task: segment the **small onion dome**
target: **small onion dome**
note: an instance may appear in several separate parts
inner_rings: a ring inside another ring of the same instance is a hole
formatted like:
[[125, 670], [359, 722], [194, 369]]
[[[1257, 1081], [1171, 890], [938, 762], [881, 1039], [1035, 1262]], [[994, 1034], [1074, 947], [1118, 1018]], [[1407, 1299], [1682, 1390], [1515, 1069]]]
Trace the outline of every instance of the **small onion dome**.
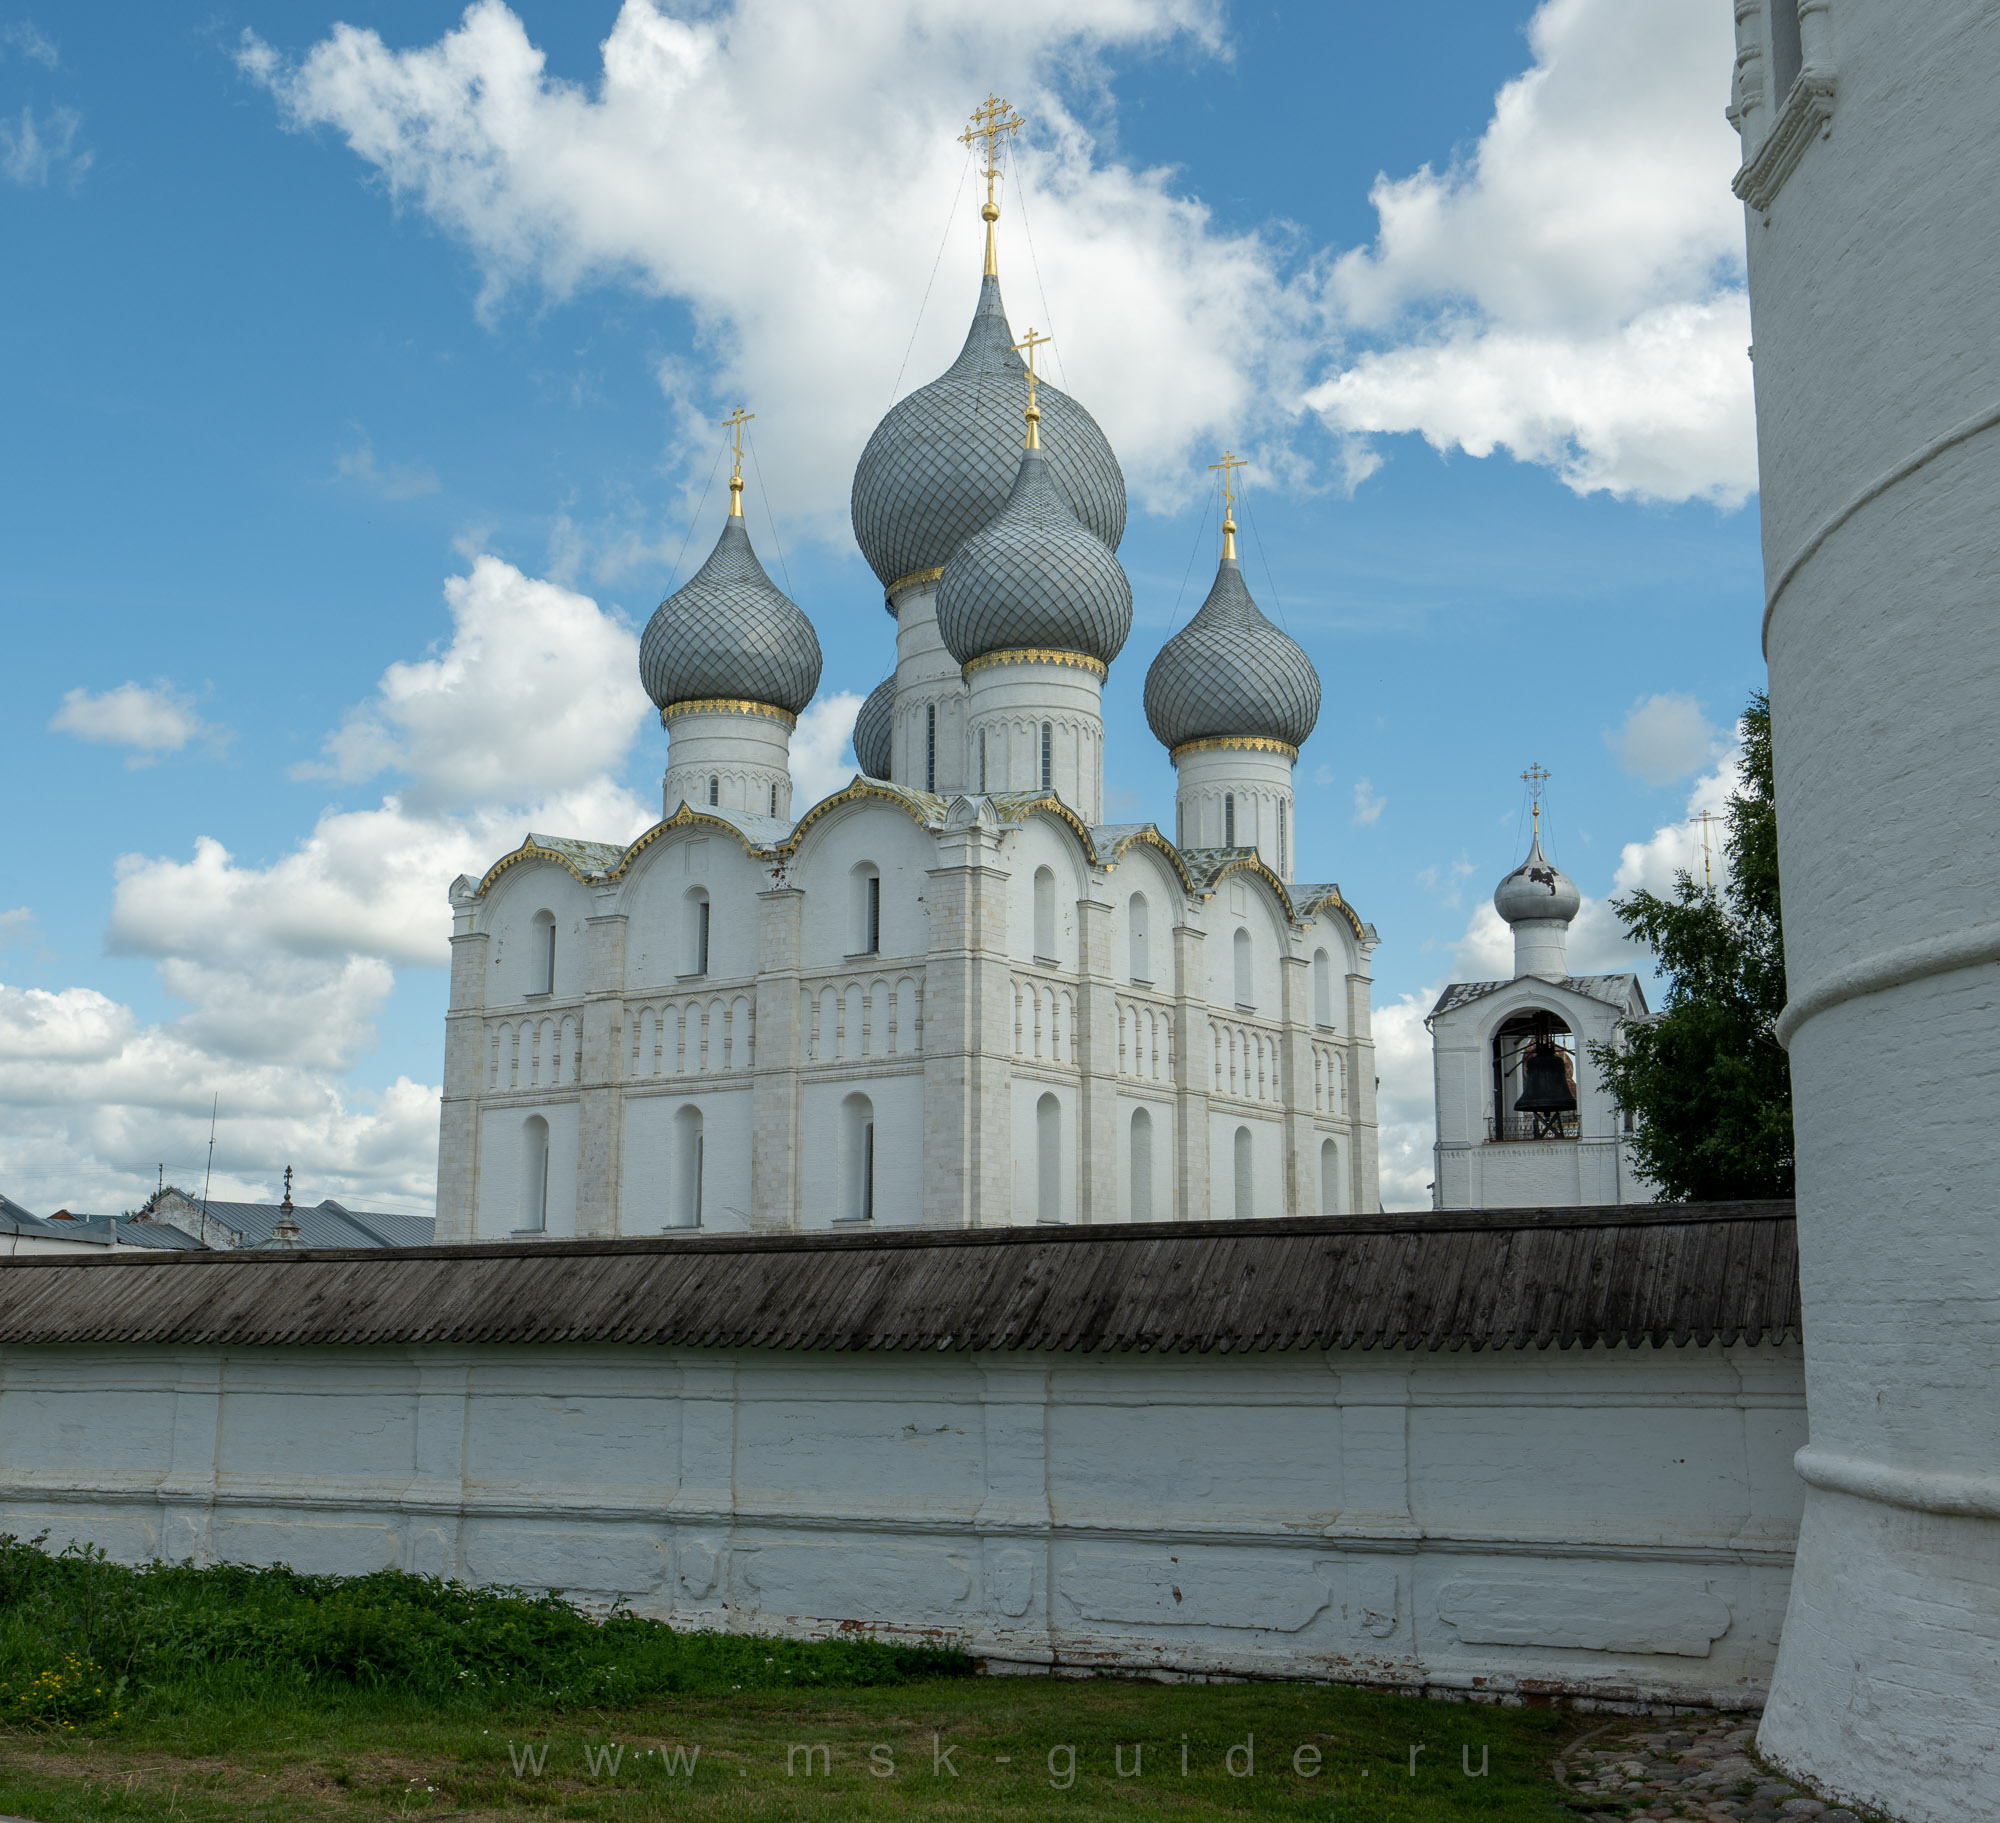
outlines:
[[1321, 681], [1304, 650], [1264, 616], [1248, 591], [1235, 556], [1224, 556], [1207, 599], [1188, 624], [1162, 647], [1148, 670], [1144, 694], [1145, 712], [1154, 734], [1169, 750], [1200, 739], [1259, 738], [1301, 747], [1314, 728], [1321, 704]]
[[641, 680], [661, 710], [681, 702], [712, 699], [751, 701], [799, 714], [813, 698], [822, 670], [822, 652], [810, 620], [769, 578], [754, 552], [741, 514], [732, 512], [710, 557], [689, 582], [659, 605], [643, 636], [640, 655]]
[[857, 715], [852, 734], [852, 744], [859, 770], [870, 778], [887, 781], [891, 774], [893, 726], [892, 722], [895, 679], [893, 674], [876, 686], [864, 701]]
[[[885, 587], [946, 564], [961, 543], [989, 522], [1005, 505], [1017, 471], [1026, 368], [1015, 351], [996, 276], [986, 276], [964, 350], [942, 376], [896, 403], [872, 433], [855, 472], [851, 498], [852, 521], [858, 545]], [[1053, 483], [1073, 513], [1108, 549], [1116, 550], [1126, 524], [1126, 492], [1119, 464], [1093, 417], [1068, 395], [1038, 379], [1037, 390]]]
[[1083, 654], [1108, 665], [1122, 648], [1132, 625], [1132, 592], [1128, 578], [1111, 550], [1077, 518], [1053, 483], [1044, 451], [1021, 450], [1014, 486], [998, 516], [963, 542], [946, 564], [937, 595], [937, 622], [945, 646], [962, 665], [997, 650], [1037, 649]]
[[1546, 920], [1572, 921], [1580, 907], [1580, 893], [1571, 879], [1544, 857], [1537, 831], [1528, 858], [1504, 878], [1494, 892], [1494, 907], [1509, 925], [1527, 921]]

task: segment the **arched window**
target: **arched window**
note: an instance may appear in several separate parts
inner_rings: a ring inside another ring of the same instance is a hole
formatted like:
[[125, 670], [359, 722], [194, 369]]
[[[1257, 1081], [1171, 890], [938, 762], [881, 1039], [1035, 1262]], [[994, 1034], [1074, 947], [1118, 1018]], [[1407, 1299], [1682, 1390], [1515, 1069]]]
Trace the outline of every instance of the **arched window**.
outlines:
[[687, 1103], [677, 1111], [673, 1121], [675, 1189], [669, 1226], [698, 1228], [702, 1222], [705, 1136], [703, 1118], [699, 1107]]
[[536, 985], [529, 992], [540, 994], [553, 994], [555, 987], [555, 967], [557, 928], [553, 913], [545, 909], [537, 912], [534, 917], [531, 955]]
[[1312, 961], [1312, 972], [1314, 1023], [1321, 1027], [1331, 1027], [1333, 1023], [1333, 994], [1331, 962], [1328, 951], [1321, 947], [1315, 951]]
[[1130, 1129], [1130, 1219], [1136, 1223], [1153, 1220], [1152, 1191], [1153, 1127], [1150, 1113], [1142, 1107], [1133, 1113]]
[[1148, 984], [1153, 980], [1150, 958], [1149, 907], [1144, 893], [1133, 893], [1128, 903], [1129, 974], [1134, 983]]
[[1235, 799], [1232, 792], [1224, 796], [1224, 847], [1232, 847], [1236, 846], [1236, 826]]
[[1044, 721], [1040, 728], [1040, 788], [1045, 791], [1051, 790], [1053, 781], [1053, 728], [1051, 722]]
[[1334, 1216], [1342, 1213], [1342, 1203], [1338, 1145], [1330, 1138], [1323, 1141], [1320, 1158], [1320, 1212], [1322, 1216]]
[[523, 1160], [521, 1226], [523, 1232], [546, 1232], [550, 1150], [548, 1122], [540, 1115], [531, 1115], [523, 1122]]
[[936, 788], [937, 722], [937, 705], [933, 703], [926, 706], [926, 790], [934, 792]]
[[1252, 950], [1250, 934], [1244, 927], [1237, 927], [1233, 939], [1234, 985], [1235, 1002], [1239, 1007], [1248, 1008], [1254, 1005], [1252, 971]]
[[876, 1208], [876, 1122], [871, 1099], [862, 1093], [847, 1095], [842, 1104], [838, 1162], [841, 1176], [841, 1193], [838, 1219], [848, 1222], [872, 1222]]
[[853, 923], [854, 935], [850, 954], [878, 954], [881, 947], [881, 882], [878, 869], [871, 862], [861, 862], [853, 870]]
[[719, 776], [711, 775], [708, 782], [708, 802], [710, 806], [719, 806]]
[[778, 785], [774, 781], [770, 787], [770, 808], [769, 813], [771, 817], [776, 818], [779, 814], [779, 800]]
[[1036, 1111], [1037, 1190], [1036, 1213], [1039, 1222], [1060, 1223], [1062, 1218], [1061, 1104], [1053, 1093], [1046, 1093], [1038, 1101]]
[[1045, 961], [1056, 961], [1055, 877], [1052, 870], [1045, 866], [1037, 868], [1033, 880], [1033, 946], [1035, 957]]
[[682, 973], [689, 975], [704, 975], [709, 971], [711, 906], [706, 889], [695, 888], [686, 897], [686, 966]]
[[978, 740], [979, 789], [982, 796], [988, 792], [987, 731], [981, 728]]
[[1239, 1126], [1235, 1131], [1233, 1151], [1234, 1181], [1234, 1214], [1239, 1219], [1247, 1219], [1254, 1215], [1253, 1142], [1251, 1131], [1247, 1126]]

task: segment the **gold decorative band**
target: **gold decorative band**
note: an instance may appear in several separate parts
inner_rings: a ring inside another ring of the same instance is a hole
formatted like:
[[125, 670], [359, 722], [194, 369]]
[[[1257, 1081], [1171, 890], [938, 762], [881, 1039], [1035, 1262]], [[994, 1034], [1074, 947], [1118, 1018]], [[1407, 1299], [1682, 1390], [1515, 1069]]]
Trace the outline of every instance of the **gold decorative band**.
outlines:
[[673, 718], [698, 713], [733, 714], [767, 718], [781, 723], [788, 732], [796, 728], [796, 717], [778, 706], [744, 699], [690, 699], [669, 704], [660, 711], [661, 725], [670, 727]]
[[962, 665], [962, 677], [968, 680], [977, 671], [994, 666], [1013, 664], [1045, 664], [1075, 668], [1091, 674], [1101, 682], [1108, 676], [1108, 665], [1094, 657], [1076, 652], [1037, 648], [999, 650], [980, 655]]
[[892, 606], [897, 595], [904, 590], [935, 583], [943, 576], [943, 566], [934, 566], [907, 573], [886, 585], [885, 596]]
[[1295, 764], [1298, 758], [1298, 749], [1290, 744], [1263, 737], [1211, 737], [1184, 742], [1170, 750], [1170, 761], [1177, 765], [1183, 756], [1205, 751], [1234, 750], [1276, 753], [1288, 762]]

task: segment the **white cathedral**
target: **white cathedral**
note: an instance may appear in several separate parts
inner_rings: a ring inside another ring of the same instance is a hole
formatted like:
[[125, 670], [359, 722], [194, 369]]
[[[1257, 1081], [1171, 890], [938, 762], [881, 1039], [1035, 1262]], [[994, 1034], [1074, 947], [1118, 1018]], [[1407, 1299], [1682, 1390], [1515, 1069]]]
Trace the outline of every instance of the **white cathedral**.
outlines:
[[438, 1192], [439, 1242], [510, 1236], [1126, 1221], [1351, 1213], [1379, 1208], [1370, 958], [1377, 937], [1333, 885], [1296, 882], [1293, 767], [1320, 709], [1320, 680], [1305, 653], [1262, 614], [1243, 581], [1226, 512], [1220, 566], [1204, 605], [1150, 665], [1144, 707], [1178, 774], [1174, 831], [1104, 820], [1102, 687], [1132, 627], [1132, 588], [1115, 554], [1127, 517], [1121, 467], [1089, 412], [1035, 375], [1000, 301], [989, 169], [985, 273], [964, 349], [944, 375], [895, 404], [868, 441], [852, 484], [853, 529], [895, 619], [895, 669], [859, 711], [853, 782], [815, 806], [794, 806], [789, 736], [820, 682], [821, 650], [811, 622], [761, 568], [743, 519], [740, 457], [722, 535], [701, 570], [658, 608], [642, 640], [640, 671], [669, 738], [661, 821], [626, 847], [539, 835], [451, 891], [454, 928]]

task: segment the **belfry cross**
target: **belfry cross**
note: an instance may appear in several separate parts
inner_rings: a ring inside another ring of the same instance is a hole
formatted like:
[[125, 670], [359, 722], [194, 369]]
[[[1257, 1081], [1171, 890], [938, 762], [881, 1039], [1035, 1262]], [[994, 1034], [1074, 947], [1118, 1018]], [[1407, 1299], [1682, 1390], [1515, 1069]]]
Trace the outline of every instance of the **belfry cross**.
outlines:
[[1530, 785], [1534, 828], [1537, 837], [1539, 830], [1539, 803], [1544, 787], [1552, 775], [1537, 763], [1531, 763], [1531, 767], [1522, 773], [1522, 780]]

